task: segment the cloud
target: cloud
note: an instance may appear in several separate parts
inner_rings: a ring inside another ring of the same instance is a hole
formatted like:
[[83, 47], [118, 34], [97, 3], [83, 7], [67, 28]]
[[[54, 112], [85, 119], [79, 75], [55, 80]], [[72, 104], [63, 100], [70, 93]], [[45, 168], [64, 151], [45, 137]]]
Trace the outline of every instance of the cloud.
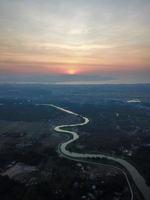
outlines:
[[0, 1], [0, 25], [1, 29], [0, 38], [0, 73], [4, 74], [21, 73], [30, 74], [48, 73], [53, 74], [57, 72], [58, 75], [72, 65], [83, 73], [88, 74], [107, 72], [128, 70], [129, 71], [150, 68], [150, 43], [149, 39], [150, 31], [150, 25], [148, 20], [150, 16], [149, 10], [150, 6], [149, 0], [138, 1], [102, 0], [78, 0], [74, 1], [70, 0], [35, 0], [23, 0], [21, 1], [15, 0]]

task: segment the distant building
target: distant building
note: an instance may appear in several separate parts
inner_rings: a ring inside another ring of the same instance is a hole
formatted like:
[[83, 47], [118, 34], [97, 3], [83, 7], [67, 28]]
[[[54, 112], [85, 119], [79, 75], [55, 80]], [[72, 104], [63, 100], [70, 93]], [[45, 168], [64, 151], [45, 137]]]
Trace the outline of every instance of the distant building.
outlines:
[[141, 103], [141, 100], [137, 99], [132, 99], [127, 101], [129, 103]]

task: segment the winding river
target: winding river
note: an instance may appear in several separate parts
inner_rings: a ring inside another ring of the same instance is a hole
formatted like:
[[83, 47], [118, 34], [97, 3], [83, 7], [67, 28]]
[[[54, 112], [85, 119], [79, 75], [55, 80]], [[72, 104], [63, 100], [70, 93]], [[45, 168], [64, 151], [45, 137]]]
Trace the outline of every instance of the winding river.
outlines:
[[[65, 157], [69, 159], [78, 160], [80, 161], [80, 160], [84, 158], [84, 160], [81, 161], [83, 162], [88, 162], [86, 159], [97, 158], [105, 158], [111, 161], [114, 161], [122, 165], [128, 172], [131, 176], [135, 184], [143, 196], [145, 200], [150, 200], [150, 187], [147, 186], [144, 179], [137, 170], [137, 169], [128, 162], [127, 161], [120, 158], [115, 157], [102, 154], [91, 154], [81, 153], [71, 152], [68, 150], [67, 149], [67, 145], [68, 145], [78, 139], [79, 139], [79, 135], [75, 132], [67, 130], [65, 129], [69, 127], [83, 126], [89, 123], [89, 119], [78, 114], [60, 107], [56, 106], [52, 104], [46, 104], [44, 105], [50, 106], [66, 113], [77, 116], [83, 119], [83, 122], [77, 124], [63, 125], [57, 126], [53, 129], [56, 129], [54, 130], [60, 133], [65, 133], [70, 134], [71, 138], [70, 136], [69, 140], [59, 145], [59, 152]], [[121, 170], [125, 177], [131, 193], [131, 200], [135, 199], [134, 198], [133, 192], [132, 189], [128, 176], [124, 170], [118, 167], [114, 166], [114, 168]], [[90, 164], [91, 163], [97, 163], [94, 161], [89, 161]]]

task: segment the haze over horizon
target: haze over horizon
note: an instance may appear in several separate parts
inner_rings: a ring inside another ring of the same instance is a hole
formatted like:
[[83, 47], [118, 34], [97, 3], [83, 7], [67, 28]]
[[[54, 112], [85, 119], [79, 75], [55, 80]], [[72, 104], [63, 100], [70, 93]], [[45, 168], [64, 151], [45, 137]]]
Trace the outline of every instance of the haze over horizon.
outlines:
[[74, 1], [70, 0], [21, 0], [6, 0], [0, 2], [0, 25], [1, 29], [0, 34], [0, 83], [12, 82], [41, 83], [66, 83], [70, 84], [85, 83], [150, 83], [150, 22], [150, 0], [128, 0], [124, 1], [116, 0], [78, 0]]

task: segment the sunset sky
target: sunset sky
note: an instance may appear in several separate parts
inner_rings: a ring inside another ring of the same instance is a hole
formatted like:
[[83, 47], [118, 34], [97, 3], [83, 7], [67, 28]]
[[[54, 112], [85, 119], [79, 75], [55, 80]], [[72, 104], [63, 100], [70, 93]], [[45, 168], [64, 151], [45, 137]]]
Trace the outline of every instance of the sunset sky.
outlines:
[[0, 82], [38, 82], [71, 83], [92, 83], [96, 82], [103, 83], [125, 83], [150, 82], [150, 0], [0, 0]]

